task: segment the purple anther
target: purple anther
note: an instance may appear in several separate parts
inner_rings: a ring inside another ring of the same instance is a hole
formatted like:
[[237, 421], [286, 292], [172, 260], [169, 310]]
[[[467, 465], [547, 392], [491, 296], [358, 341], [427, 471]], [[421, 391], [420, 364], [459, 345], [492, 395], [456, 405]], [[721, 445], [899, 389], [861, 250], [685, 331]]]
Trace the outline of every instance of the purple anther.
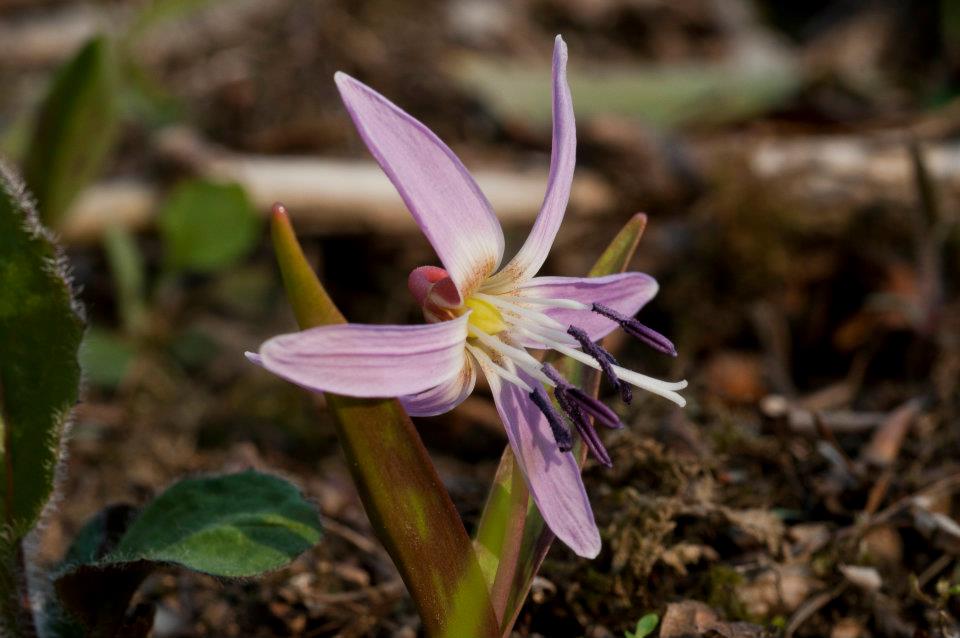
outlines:
[[570, 383], [560, 375], [558, 371], [549, 364], [544, 364], [542, 370], [550, 380], [556, 383], [555, 394], [562, 409], [565, 402], [574, 404], [591, 416], [599, 423], [611, 429], [619, 429], [624, 427], [616, 413], [597, 398], [593, 397]]
[[571, 401], [569, 396], [563, 392], [557, 392], [556, 396], [559, 404], [575, 426], [584, 444], [593, 456], [606, 467], [612, 467], [612, 461], [608, 453], [595, 429], [590, 423], [578, 404]]
[[590, 452], [600, 463], [609, 468], [613, 466], [612, 460], [608, 452], [599, 437], [593, 426], [585, 422], [577, 422], [577, 429], [582, 439]]
[[658, 351], [671, 356], [677, 356], [677, 350], [671, 341], [661, 334], [639, 322], [637, 319], [623, 315], [608, 307], [598, 303], [592, 303], [592, 310], [597, 313], [619, 324], [627, 334], [640, 340], [650, 347]]
[[561, 416], [557, 413], [548, 397], [542, 387], [538, 385], [533, 390], [529, 396], [532, 401], [540, 410], [546, 418], [550, 426], [551, 430], [561, 452], [567, 452], [572, 450], [573, 442], [570, 432], [564, 424]]
[[614, 356], [598, 344], [592, 341], [585, 331], [575, 326], [571, 325], [566, 332], [573, 337], [580, 343], [582, 350], [596, 360], [600, 366], [603, 373], [620, 395], [624, 403], [630, 404], [632, 400], [632, 391], [629, 385], [620, 380], [612, 366], [618, 364]]

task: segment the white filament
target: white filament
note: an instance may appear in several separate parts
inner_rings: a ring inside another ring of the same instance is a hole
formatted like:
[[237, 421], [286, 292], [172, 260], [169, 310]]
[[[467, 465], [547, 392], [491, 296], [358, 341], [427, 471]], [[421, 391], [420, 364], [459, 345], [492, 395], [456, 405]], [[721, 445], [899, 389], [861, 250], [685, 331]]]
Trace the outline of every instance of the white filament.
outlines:
[[[477, 292], [472, 296], [496, 306], [504, 312], [504, 320], [511, 328], [543, 345], [594, 369], [603, 371], [601, 365], [591, 356], [579, 349], [579, 341], [567, 333], [565, 326], [542, 311], [527, 306], [581, 310], [589, 310], [590, 306], [575, 300], [532, 297], [523, 296], [515, 297]], [[495, 352], [542, 383], [552, 387], [557, 385], [542, 372], [543, 364], [523, 349], [515, 347], [470, 325], [469, 334], [490, 350]], [[677, 391], [687, 387], [687, 381], [668, 382], [633, 371], [611, 363], [611, 367], [618, 378], [634, 386], [667, 399], [682, 407], [686, 405], [686, 401]], [[528, 383], [506, 368], [495, 363], [489, 355], [476, 345], [467, 344], [467, 349], [484, 365], [497, 375], [528, 392], [532, 391]]]
[[470, 335], [476, 338], [483, 344], [509, 359], [530, 375], [551, 386], [555, 385], [541, 370], [543, 364], [523, 349], [513, 347], [486, 333], [471, 326], [468, 330]]
[[466, 348], [478, 360], [482, 367], [491, 370], [501, 377], [529, 393], [534, 390], [528, 384], [519, 377], [505, 368], [497, 364], [481, 349], [467, 343]]
[[515, 314], [544, 326], [560, 330], [564, 330], [565, 326], [542, 312], [524, 307], [515, 302], [509, 301], [503, 297], [481, 293], [474, 293], [475, 297], [499, 307], [510, 313]]
[[523, 302], [533, 305], [556, 308], [579, 310], [589, 310], [591, 306], [574, 300], [566, 299], [557, 299], [533, 297], [521, 296]]

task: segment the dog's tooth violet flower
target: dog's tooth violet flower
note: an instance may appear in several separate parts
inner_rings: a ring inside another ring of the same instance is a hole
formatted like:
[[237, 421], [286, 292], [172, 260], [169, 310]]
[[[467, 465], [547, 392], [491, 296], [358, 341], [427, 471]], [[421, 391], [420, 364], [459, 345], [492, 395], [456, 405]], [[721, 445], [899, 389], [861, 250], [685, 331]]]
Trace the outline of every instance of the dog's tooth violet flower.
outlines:
[[657, 282], [645, 273], [627, 273], [595, 278], [535, 277], [551, 249], [568, 202], [575, 161], [575, 122], [566, 74], [567, 47], [558, 35], [553, 57], [553, 144], [546, 196], [528, 239], [513, 259], [500, 269], [505, 239], [491, 206], [461, 162], [433, 132], [372, 89], [342, 72], [334, 76], [343, 100], [364, 142], [394, 185], [436, 251], [444, 267], [422, 266], [410, 273], [408, 284], [428, 323], [410, 326], [344, 324], [316, 328], [270, 338], [251, 359], [270, 371], [308, 389], [358, 397], [399, 397], [409, 414], [420, 417], [446, 412], [461, 403], [473, 390], [478, 371], [486, 376], [513, 450], [536, 503], [550, 529], [580, 556], [595, 557], [602, 544], [572, 449], [570, 423], [599, 462], [610, 465], [610, 459], [590, 421], [612, 428], [623, 427], [615, 412], [566, 380], [556, 369], [535, 359], [526, 349], [550, 349], [601, 371], [627, 402], [631, 397], [631, 385], [685, 405], [678, 392], [687, 382], [664, 382], [619, 366], [613, 357], [595, 342], [618, 326], [659, 351], [675, 355], [672, 342], [632, 318], [657, 292]]

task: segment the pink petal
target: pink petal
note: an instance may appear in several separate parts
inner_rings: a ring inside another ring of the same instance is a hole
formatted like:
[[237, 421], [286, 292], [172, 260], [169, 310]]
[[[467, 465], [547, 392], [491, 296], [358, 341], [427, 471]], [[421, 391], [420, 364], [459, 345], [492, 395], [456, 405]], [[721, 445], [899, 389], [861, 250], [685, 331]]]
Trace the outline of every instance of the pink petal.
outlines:
[[457, 290], [445, 269], [433, 266], [423, 266], [413, 269], [408, 277], [408, 288], [420, 306], [426, 307], [432, 305], [436, 305], [442, 307], [455, 308], [459, 306], [461, 301]]
[[571, 95], [566, 77], [567, 47], [559, 34], [556, 38], [553, 60], [553, 132], [550, 172], [545, 196], [539, 214], [529, 235], [521, 249], [505, 267], [493, 277], [490, 283], [494, 288], [522, 282], [534, 277], [546, 260], [564, 216], [570, 194], [576, 159], [576, 127]]
[[[601, 539], [583, 483], [578, 465], [571, 452], [560, 452], [547, 420], [522, 389], [504, 381], [494, 373], [485, 371], [495, 402], [516, 458], [526, 478], [528, 487], [547, 525], [556, 536], [581, 557], [595, 558], [601, 549]], [[539, 383], [522, 372], [517, 373], [530, 385]]]
[[418, 224], [431, 243], [462, 296], [468, 296], [500, 264], [504, 243], [502, 230], [487, 200], [464, 166], [451, 150], [428, 128], [372, 89], [342, 72], [337, 72], [335, 79], [343, 100], [363, 140], [399, 193]]
[[470, 395], [474, 388], [476, 379], [476, 372], [471, 358], [465, 355], [462, 368], [459, 374], [447, 381], [435, 387], [417, 394], [399, 398], [409, 416], [432, 416], [448, 412], [460, 404]]
[[463, 368], [468, 313], [453, 320], [439, 323], [407, 326], [348, 324], [325, 326], [274, 337], [262, 344], [259, 352], [260, 364], [269, 371], [307, 389], [356, 397], [394, 397], [419, 393], [445, 382], [456, 376]]
[[[588, 305], [597, 302], [631, 317], [656, 295], [659, 286], [654, 278], [644, 273], [629, 272], [594, 278], [551, 277], [537, 277], [524, 284], [518, 291], [519, 297], [530, 296], [554, 299], [571, 299]], [[566, 326], [575, 325], [586, 331], [592, 340], [599, 340], [617, 327], [616, 323], [589, 310], [576, 310], [552, 308], [544, 311], [547, 315]], [[538, 347], [532, 343], [525, 343], [525, 347]]]

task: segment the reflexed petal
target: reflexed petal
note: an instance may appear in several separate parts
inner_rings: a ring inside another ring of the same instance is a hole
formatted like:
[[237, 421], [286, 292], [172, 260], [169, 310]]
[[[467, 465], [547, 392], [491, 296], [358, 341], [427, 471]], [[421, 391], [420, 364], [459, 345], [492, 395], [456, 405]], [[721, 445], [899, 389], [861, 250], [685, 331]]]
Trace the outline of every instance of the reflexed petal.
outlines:
[[325, 326], [274, 337], [262, 344], [259, 353], [261, 365], [268, 370], [307, 389], [356, 397], [394, 397], [419, 393], [446, 382], [462, 370], [469, 312], [454, 320], [431, 324], [404, 326], [349, 324]]
[[505, 267], [490, 280], [490, 291], [496, 291], [534, 277], [546, 260], [564, 216], [570, 194], [576, 159], [576, 130], [572, 99], [566, 77], [567, 48], [559, 34], [555, 42], [553, 62], [553, 134], [550, 170], [545, 198], [531, 232], [521, 249]]
[[[556, 299], [571, 299], [589, 305], [595, 302], [605, 305], [625, 315], [632, 316], [656, 295], [658, 288], [656, 280], [645, 273], [629, 272], [594, 278], [548, 277], [534, 278], [519, 289], [519, 299], [526, 296]], [[586, 331], [593, 341], [599, 340], [617, 327], [616, 323], [589, 310], [576, 310], [551, 308], [544, 313], [566, 326], [575, 325]], [[538, 347], [532, 343], [525, 343], [525, 347]]]
[[500, 264], [504, 243], [502, 230], [486, 198], [459, 159], [433, 132], [378, 93], [350, 76], [339, 72], [334, 76], [343, 100], [364, 142], [397, 189], [419, 226], [429, 240], [462, 296], [468, 295]]
[[[547, 525], [556, 536], [580, 556], [592, 559], [600, 552], [601, 540], [583, 483], [578, 465], [571, 452], [560, 452], [547, 420], [523, 390], [503, 380], [494, 373], [485, 373], [515, 456], [525, 476], [530, 491]], [[539, 383], [522, 372], [517, 373], [530, 385]]]
[[449, 380], [435, 387], [417, 394], [399, 398], [409, 416], [432, 416], [448, 412], [464, 401], [474, 389], [476, 378], [476, 373], [471, 358], [464, 353], [464, 360], [460, 373]]

